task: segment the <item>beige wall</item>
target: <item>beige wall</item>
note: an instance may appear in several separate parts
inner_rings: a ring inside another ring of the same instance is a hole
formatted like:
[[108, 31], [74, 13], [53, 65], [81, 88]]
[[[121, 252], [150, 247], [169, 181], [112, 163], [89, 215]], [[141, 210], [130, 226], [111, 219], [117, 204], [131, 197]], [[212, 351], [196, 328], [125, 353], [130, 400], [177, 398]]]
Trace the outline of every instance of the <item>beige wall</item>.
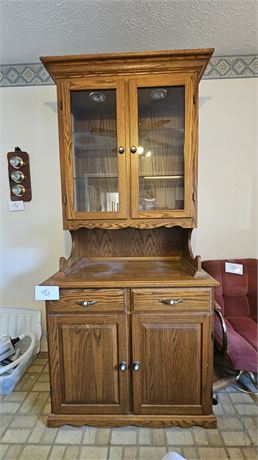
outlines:
[[[44, 321], [44, 303], [34, 301], [34, 286], [58, 270], [59, 256], [68, 255], [70, 242], [69, 235], [62, 230], [56, 101], [55, 86], [37, 87], [0, 88], [0, 120], [1, 154], [0, 159], [1, 181], [0, 219], [1, 287], [0, 306], [21, 306], [40, 307]], [[255, 225], [256, 199], [255, 185], [257, 172], [255, 164], [257, 153], [255, 136], [258, 130], [256, 125], [257, 79], [240, 79], [238, 80], [206, 80], [201, 83], [200, 92], [199, 191], [199, 218], [198, 229], [194, 231], [193, 242], [194, 253], [201, 254], [203, 260], [208, 258], [257, 257]], [[17, 145], [31, 155], [32, 202], [25, 204], [25, 211], [12, 212], [8, 210], [9, 193], [6, 154]], [[42, 349], [46, 348], [45, 335], [43, 335]]]
[[[60, 198], [60, 183], [58, 149], [57, 117], [56, 110], [56, 91], [54, 86], [43, 87], [2, 88], [0, 92], [0, 108], [1, 112], [0, 129], [1, 147], [0, 168], [1, 174], [0, 189], [0, 238], [1, 272], [0, 281], [1, 287], [0, 306], [20, 306], [39, 307], [42, 311], [43, 326], [45, 318], [43, 302], [35, 302], [34, 297], [34, 287], [58, 269], [59, 256], [64, 253], [64, 233], [62, 229]], [[13, 150], [16, 145], [29, 153], [31, 166], [32, 201], [25, 204], [25, 210], [17, 212], [8, 211], [9, 192], [6, 153]]]
[[200, 89], [199, 158], [199, 197], [198, 228], [195, 232], [194, 239], [194, 250], [205, 259], [247, 257], [257, 257], [258, 253], [257, 238], [257, 164], [257, 143], [258, 121], [257, 117], [258, 99], [258, 79], [234, 79], [232, 80], [210, 80], [202, 81]]

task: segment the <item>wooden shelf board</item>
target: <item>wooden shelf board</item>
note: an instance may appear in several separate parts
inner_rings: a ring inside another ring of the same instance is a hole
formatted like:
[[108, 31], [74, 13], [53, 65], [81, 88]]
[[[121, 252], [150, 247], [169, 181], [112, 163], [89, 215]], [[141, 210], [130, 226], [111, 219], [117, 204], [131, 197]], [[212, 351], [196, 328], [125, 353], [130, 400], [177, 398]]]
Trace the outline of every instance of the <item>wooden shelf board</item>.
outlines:
[[201, 278], [196, 278], [192, 275], [181, 257], [169, 258], [142, 258], [112, 258], [108, 259], [96, 258], [81, 259], [65, 272], [60, 271], [44, 282], [43, 285], [58, 285], [65, 288], [79, 288], [90, 287], [94, 288], [115, 287], [160, 287], [165, 286], [169, 287], [192, 286], [212, 286], [217, 285], [211, 277], [203, 272]]

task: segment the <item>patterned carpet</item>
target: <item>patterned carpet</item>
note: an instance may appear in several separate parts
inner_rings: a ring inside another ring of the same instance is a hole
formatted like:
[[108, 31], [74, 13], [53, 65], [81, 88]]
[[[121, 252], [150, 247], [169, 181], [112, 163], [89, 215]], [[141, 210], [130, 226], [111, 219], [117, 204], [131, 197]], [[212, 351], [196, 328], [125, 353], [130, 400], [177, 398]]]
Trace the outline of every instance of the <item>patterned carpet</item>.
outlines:
[[7, 460], [59, 460], [63, 459], [108, 460], [161, 460], [166, 453], [172, 451], [177, 452], [188, 460], [257, 460], [257, 417], [258, 413], [257, 398], [238, 391], [232, 386], [218, 391], [218, 405], [214, 406], [214, 411], [217, 417], [218, 429], [205, 429], [198, 427], [186, 429], [181, 428], [153, 429], [133, 427], [119, 428], [98, 428], [90, 427], [74, 428], [68, 425], [58, 429], [46, 427], [46, 419], [50, 409], [47, 353], [40, 353], [32, 365], [27, 371], [12, 393], [0, 396], [0, 458]]

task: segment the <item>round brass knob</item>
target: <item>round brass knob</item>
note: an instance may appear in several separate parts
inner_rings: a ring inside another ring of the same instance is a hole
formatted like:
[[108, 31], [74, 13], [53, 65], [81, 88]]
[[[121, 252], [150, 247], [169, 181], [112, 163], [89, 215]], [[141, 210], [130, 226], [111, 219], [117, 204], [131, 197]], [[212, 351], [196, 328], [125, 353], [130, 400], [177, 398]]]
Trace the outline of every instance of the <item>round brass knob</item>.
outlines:
[[130, 151], [132, 153], [136, 153], [137, 149], [136, 146], [131, 146]]
[[125, 148], [122, 146], [121, 145], [118, 149], [119, 154], [123, 154], [125, 152]]

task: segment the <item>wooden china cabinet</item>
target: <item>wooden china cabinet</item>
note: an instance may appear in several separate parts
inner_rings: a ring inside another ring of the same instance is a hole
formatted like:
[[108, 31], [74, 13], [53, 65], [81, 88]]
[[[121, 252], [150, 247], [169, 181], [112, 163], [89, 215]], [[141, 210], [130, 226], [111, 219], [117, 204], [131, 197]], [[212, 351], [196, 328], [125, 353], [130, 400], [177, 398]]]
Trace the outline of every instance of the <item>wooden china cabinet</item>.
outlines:
[[212, 410], [212, 330], [213, 288], [217, 283], [201, 269], [200, 257], [193, 257], [191, 250], [191, 232], [196, 226], [197, 198], [198, 90], [198, 84], [212, 54], [212, 49], [53, 57], [45, 57], [41, 60], [57, 84], [63, 214], [64, 228], [70, 230], [73, 251], [68, 259], [61, 258], [59, 271], [42, 284], [60, 286], [60, 300], [46, 302], [49, 349], [52, 412], [47, 419], [50, 427], [64, 424], [107, 426], [134, 424], [147, 426], [198, 425], [209, 427], [217, 426]]

